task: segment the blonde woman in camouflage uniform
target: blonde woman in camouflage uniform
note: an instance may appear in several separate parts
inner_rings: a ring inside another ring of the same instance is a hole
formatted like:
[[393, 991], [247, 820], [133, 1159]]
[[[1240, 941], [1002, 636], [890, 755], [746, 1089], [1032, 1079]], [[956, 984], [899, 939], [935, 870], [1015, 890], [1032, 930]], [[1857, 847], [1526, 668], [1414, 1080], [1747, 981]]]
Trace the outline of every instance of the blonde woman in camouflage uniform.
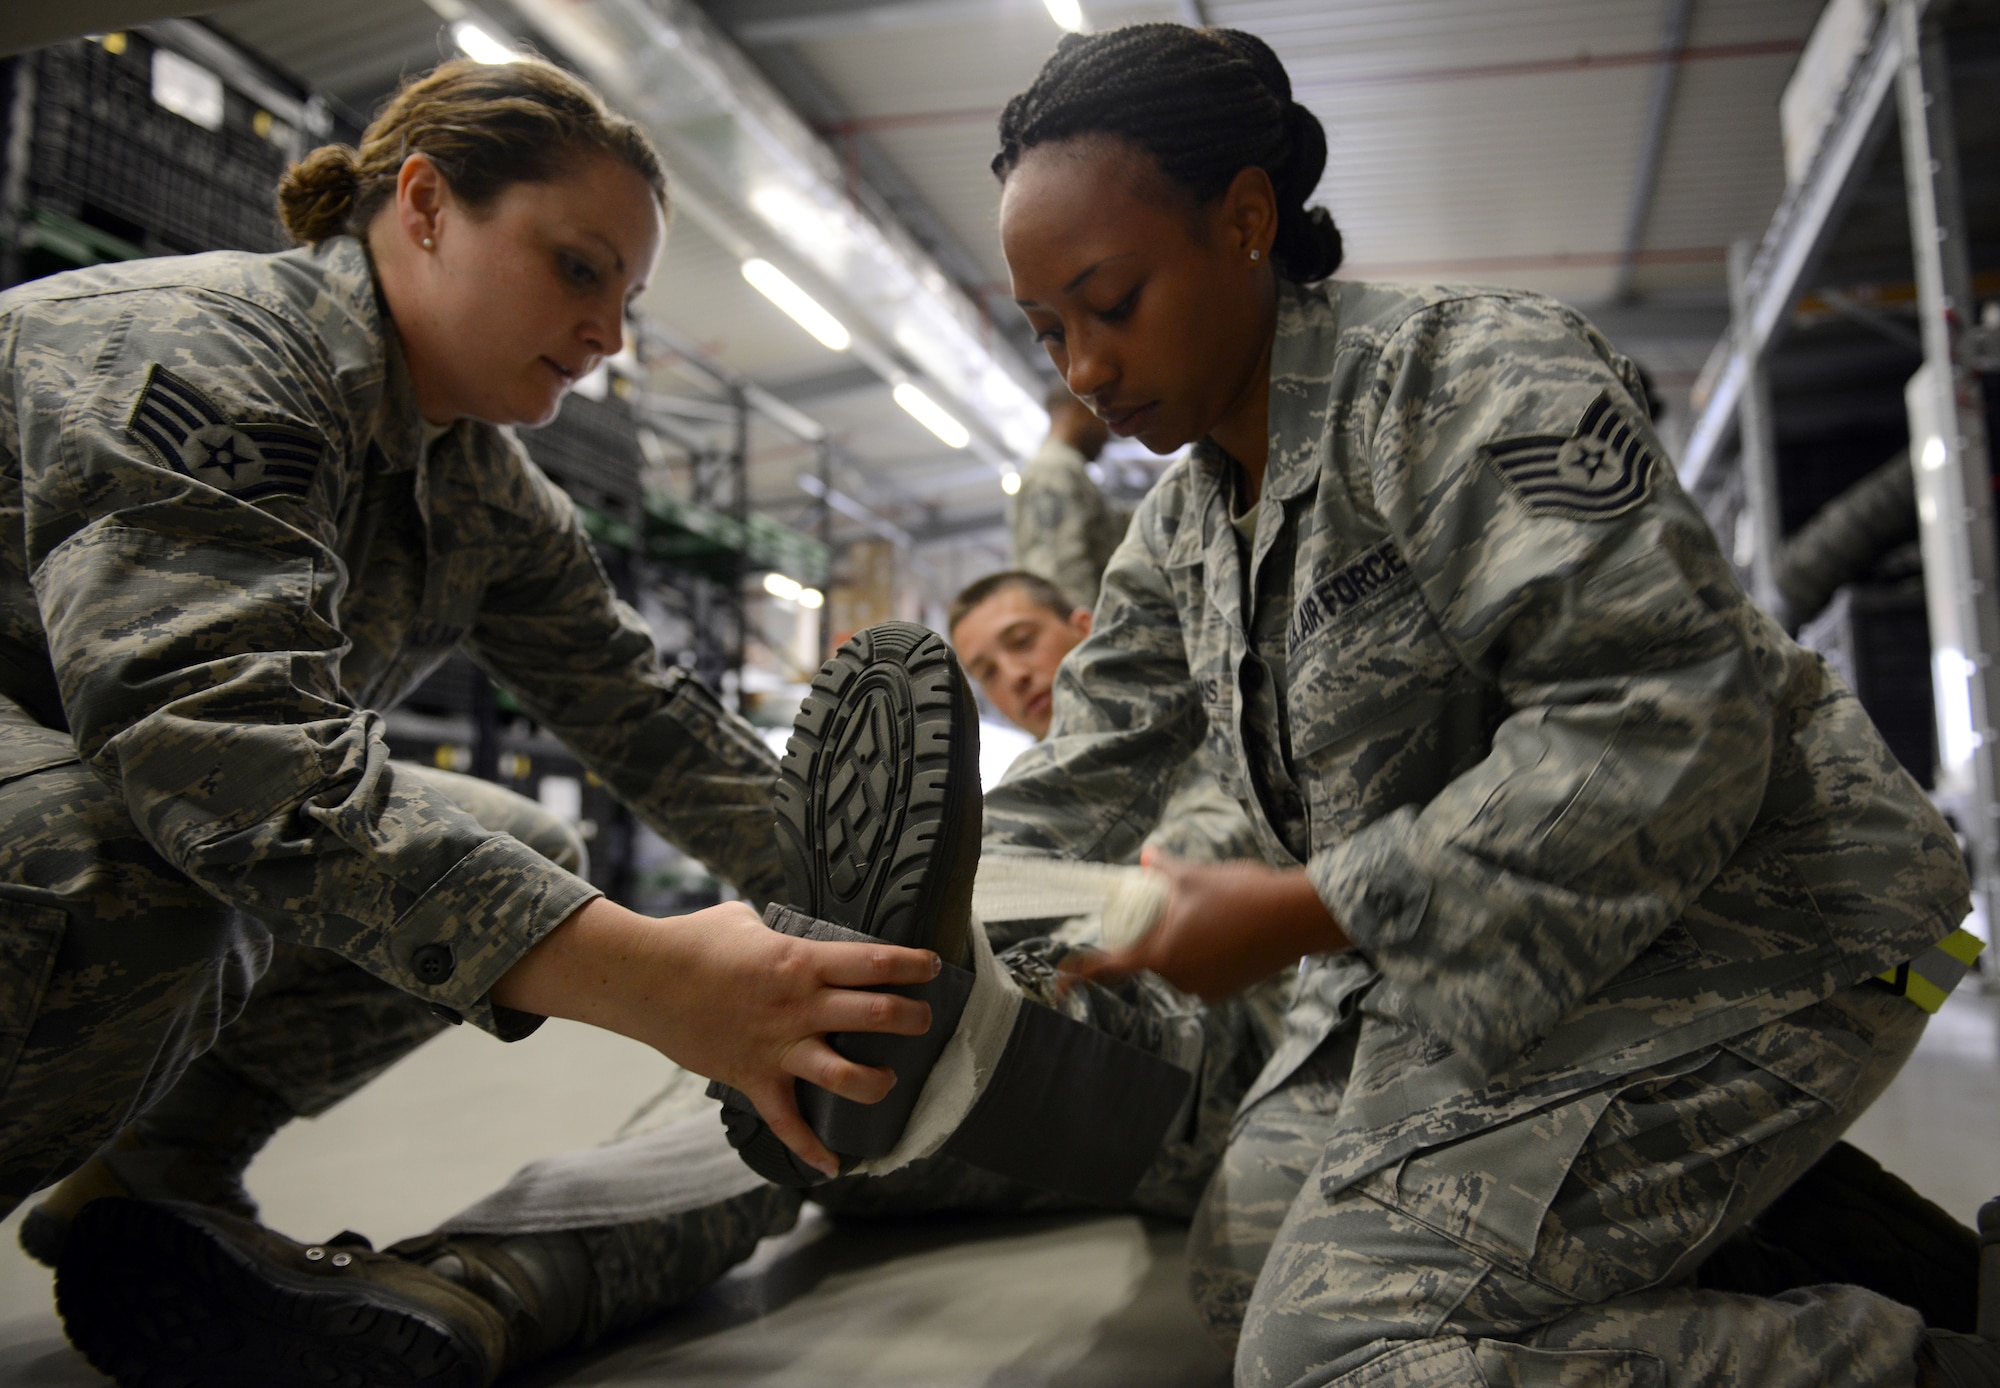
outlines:
[[78, 270], [0, 297], [0, 1213], [85, 1162], [124, 1128], [118, 1145], [42, 1212], [39, 1252], [57, 1253], [70, 1215], [96, 1195], [133, 1192], [248, 1207], [235, 1176], [278, 1123], [328, 1106], [441, 1026], [464, 1019], [509, 1041], [558, 1014], [623, 1032], [747, 1093], [805, 1161], [833, 1164], [794, 1109], [794, 1075], [868, 1101], [891, 1077], [841, 1059], [821, 1038], [829, 1029], [924, 1031], [926, 1008], [853, 986], [933, 977], [937, 959], [923, 951], [803, 943], [773, 933], [741, 902], [659, 921], [616, 907], [582, 879], [575, 837], [519, 796], [390, 761], [380, 713], [462, 648], [648, 822], [754, 898], [779, 880], [770, 820], [776, 761], [694, 678], [662, 665], [645, 625], [613, 592], [570, 505], [500, 425], [544, 423], [575, 381], [620, 347], [624, 313], [651, 273], [665, 236], [665, 181], [646, 138], [553, 65], [448, 63], [400, 92], [356, 150], [320, 149], [286, 177], [281, 210], [302, 249], [270, 256], [228, 253]]
[[1696, 1269], [1832, 1145], [1907, 1059], [1927, 1013], [1876, 974], [1905, 965], [1947, 988], [1961, 962], [1968, 884], [1953, 837], [1837, 678], [1747, 600], [1659, 449], [1629, 364], [1569, 308], [1517, 291], [1331, 282], [1341, 242], [1325, 211], [1305, 207], [1325, 164], [1325, 138], [1268, 46], [1244, 33], [1150, 25], [1068, 39], [1001, 119], [1001, 233], [1016, 296], [1070, 387], [1113, 427], [1160, 453], [1195, 445], [1149, 494], [1105, 575], [1091, 635], [1062, 664], [1051, 732], [986, 800], [987, 847], [1122, 857], [1150, 824], [1174, 769], [1206, 744], [1258, 830], [1265, 863], [1176, 867], [1167, 915], [1136, 947], [1098, 962], [1099, 976], [1145, 968], [1206, 997], [1226, 997], [1306, 955], [1287, 1038], [1250, 1093], [1194, 1229], [1193, 1288], [1245, 1385], [1559, 1383], [1909, 1384], [1916, 1369], [1954, 1383], [1947, 1360], [1993, 1347], [1929, 1334], [1917, 1312], [1857, 1286], [1821, 1286], [1765, 1297], [1697, 1288]]

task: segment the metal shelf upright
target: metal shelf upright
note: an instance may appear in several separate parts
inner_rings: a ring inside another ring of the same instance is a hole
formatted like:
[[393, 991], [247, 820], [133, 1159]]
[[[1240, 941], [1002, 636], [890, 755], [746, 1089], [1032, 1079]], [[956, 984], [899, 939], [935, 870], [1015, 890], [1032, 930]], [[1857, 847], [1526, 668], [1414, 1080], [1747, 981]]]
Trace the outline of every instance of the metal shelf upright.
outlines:
[[2000, 642], [2000, 557], [1996, 557], [1992, 472], [1979, 378], [1967, 346], [1977, 318], [1947, 56], [1949, 5], [1940, 0], [1884, 0], [1867, 51], [1859, 58], [1806, 176], [1788, 190], [1762, 240], [1732, 258], [1732, 325], [1701, 375], [1708, 391], [1681, 457], [1680, 480], [1693, 493], [1715, 486], [1733, 438], [1750, 511], [1752, 592], [1782, 620], [1775, 575], [1782, 539], [1768, 375], [1769, 360], [1852, 204], [1893, 121], [1899, 130], [1924, 364], [1904, 389], [1916, 479], [1940, 759], [1936, 792], [1970, 844], [1976, 892], [1989, 920], [2000, 919]]

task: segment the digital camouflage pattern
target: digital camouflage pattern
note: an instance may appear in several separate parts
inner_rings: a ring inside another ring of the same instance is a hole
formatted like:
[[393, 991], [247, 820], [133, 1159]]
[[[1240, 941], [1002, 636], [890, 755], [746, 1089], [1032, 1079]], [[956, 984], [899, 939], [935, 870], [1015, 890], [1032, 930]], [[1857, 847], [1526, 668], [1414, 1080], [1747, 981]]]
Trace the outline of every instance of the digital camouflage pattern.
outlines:
[[[1078, 607], [1094, 609], [1106, 565], [1129, 526], [1131, 515], [1113, 508], [1087, 473], [1085, 455], [1061, 438], [1051, 435], [1021, 472], [1022, 482], [1010, 509], [1011, 568], [1033, 573], [1058, 587]], [[1185, 860], [1218, 862], [1259, 856], [1258, 839], [1238, 802], [1222, 789], [1206, 751], [1190, 760], [1177, 777], [1146, 844]], [[1137, 847], [1126, 860], [1138, 861]]]
[[1095, 607], [1104, 570], [1126, 531], [1131, 515], [1114, 509], [1088, 474], [1086, 456], [1066, 441], [1051, 434], [1020, 472], [1021, 484], [1009, 508], [1012, 567], [1035, 574], [1058, 587], [1074, 605], [1089, 610]]
[[[1278, 1051], [1249, 1095], [1250, 1107], [1281, 1087], [1344, 1026], [1353, 1060], [1314, 1158], [1316, 1195], [1326, 1201], [1400, 1162], [1533, 1115], [1797, 1014], [1948, 936], [1969, 905], [1966, 876], [1950, 831], [1882, 744], [1849, 690], [1748, 602], [1652, 437], [1630, 368], [1571, 310], [1523, 292], [1333, 283], [1280, 289], [1266, 480], [1247, 546], [1230, 521], [1233, 464], [1204, 444], [1155, 485], [1107, 572], [1093, 630], [1059, 672], [1052, 730], [986, 799], [987, 848], [1119, 860], [1147, 831], [1172, 769], [1205, 744], [1273, 863], [1302, 865], [1356, 949], [1307, 961]], [[1834, 1041], [1805, 1039], [1779, 1060], [1805, 1073]]]
[[1423, 1152], [1327, 1198], [1311, 1170], [1337, 1122], [1346, 1055], [1330, 1046], [1245, 1114], [1194, 1227], [1189, 1260], [1197, 1303], [1217, 1337], [1238, 1347], [1235, 1383], [1249, 1388], [1307, 1383], [1392, 1385], [1751, 1384], [1793, 1388], [1907, 1385], [1923, 1322], [1915, 1310], [1860, 1287], [1811, 1286], [1775, 1299], [1693, 1290], [1688, 1274], [1815, 1161], [1894, 1076], [1921, 1033], [1926, 1015], [1888, 991], [1867, 983], [1731, 1041], [1638, 1072], [1450, 1146]]
[[[444, 1009], [395, 988], [333, 952], [272, 939], [263, 925], [220, 904], [168, 865], [137, 831], [124, 804], [71, 755], [65, 762], [0, 784], [0, 936], [8, 948], [0, 967], [7, 1031], [0, 1035], [0, 1206], [9, 1206], [61, 1175], [145, 1111], [139, 1152], [106, 1157], [129, 1188], [165, 1196], [199, 1198], [216, 1177], [232, 1179], [283, 1120], [323, 1113], [449, 1024]], [[584, 867], [584, 848], [572, 830], [526, 797], [471, 777], [398, 763], [399, 774], [430, 784], [490, 830], [510, 834], [570, 871]], [[15, 746], [65, 747], [63, 735], [31, 723], [11, 702], [0, 698], [0, 719]], [[176, 1083], [198, 1053], [201, 1082]]]
[[[358, 240], [270, 256], [225, 253], [97, 267], [30, 283], [0, 297], [0, 812], [27, 827], [0, 846], [1, 1096], [8, 1122], [35, 1109], [19, 1056], [64, 1054], [91, 1112], [125, 1112], [152, 1099], [238, 1009], [277, 939], [351, 960], [383, 986], [340, 980], [337, 988], [398, 1014], [376, 1039], [393, 1051], [432, 1026], [422, 1008], [516, 1038], [536, 1019], [491, 1008], [486, 991], [544, 933], [597, 893], [586, 881], [512, 834], [487, 826], [440, 781], [389, 761], [380, 716], [461, 647], [652, 826], [750, 896], [769, 895], [782, 879], [769, 822], [776, 758], [697, 681], [660, 663], [647, 627], [613, 592], [570, 503], [504, 430], [466, 421], [426, 442], [409, 377]], [[292, 1059], [299, 1088], [336, 1090], [369, 1064], [340, 1052]], [[126, 1045], [159, 1052], [137, 1075], [93, 1051]]]
[[1159, 822], [1146, 837], [1145, 844], [1185, 861], [1220, 862], [1261, 857], [1260, 842], [1242, 806], [1224, 790], [1205, 748], [1182, 769], [1164, 803]]
[[[335, 950], [396, 985], [507, 1035], [484, 994], [523, 951], [592, 894], [588, 886], [513, 839], [487, 831], [434, 788], [399, 776], [384, 755], [379, 716], [461, 645], [656, 829], [754, 896], [779, 881], [768, 823], [774, 759], [683, 671], [662, 669], [645, 625], [616, 598], [569, 503], [504, 430], [465, 421], [425, 448], [411, 387], [359, 241], [338, 237], [321, 248], [265, 257], [228, 253], [99, 267], [31, 283], [0, 298], [0, 672], [0, 693], [72, 739], [86, 766], [120, 794], [161, 855], [216, 899], [259, 916], [285, 938]], [[309, 478], [300, 478], [302, 438], [317, 441]]]
[[[274, 945], [271, 963], [238, 1019], [222, 1031], [208, 1059], [280, 1100], [294, 1116], [315, 1117], [353, 1093], [449, 1023], [438, 1008], [389, 985], [332, 952], [280, 942]], [[512, 836], [566, 871], [582, 875], [587, 871], [587, 850], [574, 830], [535, 802], [493, 782], [444, 770], [398, 764], [405, 773], [432, 783], [485, 828]]]

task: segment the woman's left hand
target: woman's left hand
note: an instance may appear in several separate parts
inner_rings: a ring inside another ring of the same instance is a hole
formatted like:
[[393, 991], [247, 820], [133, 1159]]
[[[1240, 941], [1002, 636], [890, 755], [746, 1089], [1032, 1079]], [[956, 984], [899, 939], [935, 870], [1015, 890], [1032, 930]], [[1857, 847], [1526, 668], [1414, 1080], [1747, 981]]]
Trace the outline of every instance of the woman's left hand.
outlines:
[[1169, 894], [1164, 914], [1144, 936], [1126, 949], [1072, 956], [1064, 970], [1083, 979], [1114, 978], [1143, 970], [1153, 972], [1184, 991], [1212, 1001], [1228, 997], [1280, 971], [1306, 954], [1346, 949], [1350, 942], [1324, 905], [1302, 869], [1275, 869], [1259, 862], [1187, 863], [1147, 848], [1141, 862], [1168, 878]]

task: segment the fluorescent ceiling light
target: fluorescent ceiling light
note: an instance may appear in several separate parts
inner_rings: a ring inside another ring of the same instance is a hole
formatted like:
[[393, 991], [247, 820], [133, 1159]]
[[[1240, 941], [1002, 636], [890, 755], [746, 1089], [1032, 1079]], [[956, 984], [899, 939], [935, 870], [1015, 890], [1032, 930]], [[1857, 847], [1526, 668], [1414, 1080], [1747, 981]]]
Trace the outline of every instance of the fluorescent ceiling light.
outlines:
[[1059, 26], [1068, 32], [1080, 32], [1084, 27], [1085, 22], [1081, 7], [1080, 0], [1043, 0], [1050, 15]]
[[893, 397], [895, 402], [951, 448], [962, 449], [970, 443], [970, 435], [965, 426], [912, 383], [906, 381], [894, 386]]
[[801, 607], [808, 610], [820, 609], [824, 603], [824, 594], [816, 588], [807, 587], [802, 589], [798, 601]]
[[744, 278], [823, 345], [834, 351], [847, 351], [851, 341], [850, 333], [837, 319], [773, 265], [759, 257], [743, 261], [741, 269]]
[[766, 574], [763, 583], [765, 590], [773, 596], [785, 601], [797, 601], [804, 591], [802, 584], [779, 572], [774, 571]]
[[1010, 470], [1002, 475], [1000, 481], [1001, 488], [1006, 495], [1011, 496], [1018, 494], [1021, 484], [1021, 478], [1019, 472]]
[[520, 55], [471, 20], [461, 20], [452, 25], [451, 31], [454, 41], [466, 56], [481, 64], [496, 65], [514, 62]]

